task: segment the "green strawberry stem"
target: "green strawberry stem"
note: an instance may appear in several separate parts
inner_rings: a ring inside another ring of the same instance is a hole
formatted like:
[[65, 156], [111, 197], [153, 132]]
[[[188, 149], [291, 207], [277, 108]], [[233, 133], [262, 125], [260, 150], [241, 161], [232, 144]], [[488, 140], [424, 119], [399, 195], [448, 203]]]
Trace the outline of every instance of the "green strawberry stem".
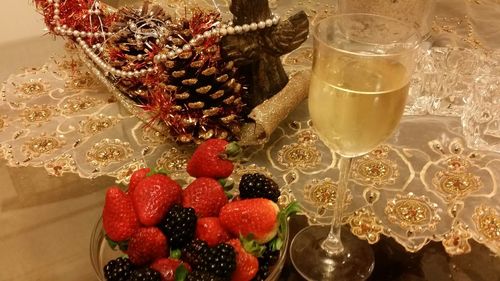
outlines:
[[290, 204], [279, 212], [278, 217], [279, 222], [278, 233], [276, 237], [270, 242], [271, 250], [273, 251], [277, 251], [281, 249], [283, 245], [285, 238], [285, 234], [287, 230], [287, 225], [288, 227], [287, 221], [290, 216], [297, 213], [301, 211], [301, 207], [299, 203], [297, 202], [291, 202]]
[[161, 167], [160, 168], [156, 167], [152, 169], [151, 170], [146, 176], [147, 177], [149, 177], [155, 174], [160, 174], [167, 175], [167, 176], [171, 174], [171, 172], [170, 172], [165, 169]]
[[251, 254], [256, 257], [261, 257], [264, 253], [266, 249], [266, 246], [258, 244], [255, 240], [253, 240], [253, 234], [249, 234], [245, 237], [244, 238], [241, 234], [240, 237], [240, 241], [242, 245], [246, 252]]
[[170, 253], [169, 257], [173, 259], [180, 259], [181, 257], [181, 250], [179, 249], [170, 249]]
[[222, 179], [218, 179], [218, 181], [221, 185], [225, 191], [229, 191], [233, 189], [234, 185], [234, 181], [227, 178], [220, 178]]
[[226, 191], [224, 192], [226, 196], [228, 199], [228, 200], [232, 200], [235, 196], [236, 195], [232, 192], [230, 191]]
[[226, 145], [223, 155], [219, 155], [224, 159], [226, 159], [233, 160], [238, 157], [242, 150], [241, 146], [236, 142], [231, 142]]
[[176, 268], [175, 273], [175, 281], [184, 281], [187, 277], [189, 273], [188, 269], [182, 264], [181, 264]]
[[116, 251], [117, 249], [117, 248], [122, 251], [126, 251], [128, 248], [128, 241], [122, 241], [118, 242], [114, 241], [106, 235], [105, 234], [105, 238], [107, 242], [111, 249]]

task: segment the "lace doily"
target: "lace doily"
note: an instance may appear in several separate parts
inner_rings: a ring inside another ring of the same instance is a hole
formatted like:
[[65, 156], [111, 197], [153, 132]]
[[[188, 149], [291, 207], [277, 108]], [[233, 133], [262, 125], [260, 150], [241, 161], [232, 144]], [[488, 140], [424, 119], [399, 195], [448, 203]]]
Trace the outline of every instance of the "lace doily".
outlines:
[[[497, 153], [485, 151], [472, 151], [464, 145], [459, 119], [455, 117], [426, 116], [405, 116], [397, 134], [388, 142], [367, 155], [355, 160], [349, 195], [344, 199], [348, 202], [345, 223], [350, 224], [353, 233], [371, 243], [377, 242], [381, 234], [393, 237], [409, 251], [417, 251], [430, 241], [441, 241], [450, 255], [470, 252], [469, 240], [473, 239], [488, 246], [495, 254], [500, 254], [500, 206], [497, 190], [500, 174], [500, 158]], [[114, 176], [118, 182], [126, 183], [133, 170], [146, 166], [159, 166], [171, 171], [174, 178], [189, 181], [184, 169], [192, 147], [184, 146], [180, 147], [168, 141], [166, 137], [147, 127], [123, 108], [97, 80], [75, 55], [69, 52], [67, 56], [51, 58], [45, 65], [28, 69], [12, 75], [3, 83], [0, 104], [0, 157], [5, 158], [10, 166], [24, 166], [43, 167], [51, 175], [59, 176], [65, 173], [76, 173], [85, 178], [92, 178], [102, 175]], [[285, 204], [292, 200], [299, 200], [306, 209], [306, 214], [312, 223], [329, 223], [338, 172], [336, 168], [337, 159], [314, 133], [309, 125], [306, 103], [302, 103], [274, 132], [267, 144], [246, 150], [244, 160], [237, 164], [233, 177], [236, 182], [243, 173], [257, 171], [273, 177], [282, 187], [281, 203]], [[283, 58], [289, 72], [310, 68], [311, 48], [309, 43]], [[322, 17], [334, 10], [328, 4], [316, 3], [314, 7], [308, 2], [303, 5], [312, 17]], [[278, 6], [286, 14], [294, 10]]]

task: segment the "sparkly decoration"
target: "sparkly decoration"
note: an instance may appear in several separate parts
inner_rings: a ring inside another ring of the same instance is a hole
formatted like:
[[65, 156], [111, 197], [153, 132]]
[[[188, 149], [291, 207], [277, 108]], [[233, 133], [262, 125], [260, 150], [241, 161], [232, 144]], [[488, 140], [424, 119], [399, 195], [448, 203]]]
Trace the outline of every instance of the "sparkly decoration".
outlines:
[[[337, 183], [333, 182], [333, 180], [329, 178], [324, 178], [326, 179], [320, 180], [314, 179], [308, 184], [304, 187], [305, 198], [312, 203], [319, 206], [333, 206], [337, 200], [337, 196], [336, 192], [337, 188]], [[346, 190], [346, 195], [344, 203], [345, 209], [349, 206], [352, 201], [352, 196], [349, 190]]]
[[409, 195], [403, 196], [398, 194], [396, 198], [389, 201], [388, 202], [385, 208], [385, 213], [390, 222], [397, 224], [404, 229], [411, 232], [422, 232], [426, 230], [434, 230], [441, 219], [438, 214], [437, 204], [431, 203], [427, 197], [423, 196], [416, 196], [412, 193], [407, 194]]
[[[475, 34], [471, 20], [468, 16], [460, 17], [451, 17], [435, 16], [434, 23], [432, 28], [434, 32], [439, 33], [447, 33], [456, 37], [455, 40], [463, 42], [468, 44], [470, 48], [477, 49], [485, 49], [484, 45], [480, 40]], [[465, 25], [466, 28], [465, 37], [463, 37], [458, 34], [458, 30], [462, 30]]]
[[133, 172], [139, 169], [147, 167], [146, 163], [145, 162], [141, 160], [142, 161], [137, 161], [131, 162], [123, 166], [117, 171], [110, 176], [112, 176], [116, 177], [116, 182], [120, 184], [128, 185], [130, 180], [130, 176], [131, 176]]
[[69, 81], [66, 82], [66, 88], [73, 90], [87, 89], [92, 88], [92, 87], [96, 82], [89, 72], [81, 73], [78, 72], [73, 75], [72, 76]]
[[448, 202], [458, 199], [462, 199], [466, 197], [470, 194], [480, 189], [482, 185], [480, 178], [471, 173], [450, 171], [438, 171], [434, 176], [432, 180], [434, 186], [444, 197]]
[[44, 123], [50, 121], [51, 119], [57, 112], [56, 108], [54, 106], [44, 105], [35, 105], [28, 107], [23, 110], [20, 115], [20, 117], [24, 119], [26, 125], [34, 124], [35, 125], [41, 125], [41, 123]]
[[157, 131], [151, 127], [149, 127], [141, 126], [142, 133], [142, 137], [141, 138], [144, 142], [156, 145], [162, 144], [167, 142], [169, 138], [158, 131]]
[[454, 224], [449, 232], [445, 234], [442, 243], [445, 248], [446, 252], [451, 255], [460, 255], [468, 253], [472, 250], [469, 241], [471, 235], [468, 228], [462, 223], [458, 222]]
[[285, 145], [279, 150], [278, 155], [278, 162], [282, 165], [288, 168], [313, 168], [318, 165], [321, 161], [321, 154], [317, 148], [313, 145], [307, 144], [303, 144], [293, 143], [295, 144]]
[[439, 193], [443, 195], [445, 200], [449, 202], [458, 199], [462, 199], [466, 197], [470, 194], [478, 190], [483, 186], [480, 177], [466, 171], [472, 165], [468, 160], [461, 156], [455, 155], [446, 159], [446, 170], [437, 171], [432, 179], [432, 183], [434, 187]]
[[449, 157], [446, 161], [447, 165], [447, 169], [451, 171], [462, 172], [463, 172], [468, 169], [471, 165], [470, 161], [469, 161], [463, 157], [459, 156], [451, 156], [453, 157]]
[[472, 218], [473, 218], [476, 227], [479, 232], [483, 235], [486, 240], [491, 241], [496, 243], [500, 243], [500, 216], [497, 211], [494, 207], [480, 206], [476, 208]]
[[48, 94], [49, 86], [49, 84], [41, 79], [30, 79], [29, 81], [16, 86], [17, 91], [18, 95], [19, 95], [24, 98], [31, 98]]
[[125, 160], [131, 157], [134, 151], [130, 148], [130, 144], [122, 141], [118, 139], [112, 140], [108, 139], [104, 139], [94, 145], [86, 154], [86, 158], [88, 162], [94, 166], [107, 166], [114, 162], [117, 163]]
[[297, 136], [298, 140], [299, 143], [310, 144], [312, 144], [319, 140], [319, 137], [311, 130], [302, 130], [304, 131], [300, 131]]
[[[149, 117], [148, 125], [154, 127], [160, 122], [167, 130], [161, 132], [171, 135], [175, 141], [182, 143], [198, 143], [210, 138], [239, 139], [242, 125], [247, 121], [246, 115], [255, 107], [281, 91], [287, 84], [289, 79], [281, 63], [280, 56], [288, 53], [299, 47], [306, 39], [309, 31], [308, 16], [302, 11], [282, 21], [279, 16], [271, 13], [268, 0], [233, 0], [230, 9], [234, 16], [232, 21], [224, 23], [220, 14], [194, 7], [190, 17], [176, 19], [163, 8], [146, 0], [141, 8], [126, 6], [116, 10], [110, 9], [98, 0], [77, 0], [73, 1], [51, 0], [33, 0], [45, 18], [45, 23], [53, 34], [65, 37], [74, 42], [103, 78], [129, 99]], [[94, 81], [86, 74], [75, 74], [65, 87], [72, 89], [86, 88]], [[303, 92], [288, 91], [289, 95], [301, 96], [290, 100], [302, 100]], [[288, 114], [291, 109], [289, 103], [284, 103], [285, 110], [277, 114]], [[253, 13], [246, 13], [250, 7]], [[70, 62], [66, 67], [74, 67]], [[286, 117], [281, 115], [277, 119]]]
[[75, 173], [77, 169], [76, 164], [76, 163], [70, 154], [65, 153], [57, 157], [46, 162], [44, 165], [45, 170], [51, 175], [56, 176], [61, 176], [65, 173], [72, 172], [70, 173]]
[[57, 136], [53, 134], [49, 136], [43, 133], [38, 137], [33, 137], [31, 138], [23, 144], [21, 149], [28, 159], [32, 158], [36, 158], [44, 154], [48, 154], [52, 152], [57, 149], [61, 148], [65, 143], [65, 142], [62, 138]]
[[[108, 54], [116, 66], [125, 69], [132, 63], [128, 58], [133, 57], [140, 63], [148, 63], [149, 44], [158, 44], [170, 47], [159, 51], [154, 57], [154, 62], [159, 72], [154, 75], [145, 75], [143, 83], [137, 83], [130, 79], [121, 79], [116, 81], [116, 85], [122, 92], [126, 93], [139, 104], [143, 104], [142, 108], [151, 114], [152, 118], [148, 124], [165, 123], [169, 129], [166, 133], [172, 136], [174, 140], [183, 143], [199, 142], [211, 138], [233, 138], [239, 131], [244, 107], [243, 96], [246, 88], [233, 61], [222, 59], [219, 42], [220, 38], [212, 34], [211, 28], [220, 24], [220, 17], [213, 13], [194, 11], [191, 19], [173, 20], [159, 6], [153, 6], [150, 13], [133, 9], [122, 9], [120, 15], [122, 19], [111, 30], [121, 30], [120, 35], [112, 38], [111, 43], [126, 51], [123, 57], [113, 58], [115, 51]], [[130, 44], [130, 36], [140, 33], [144, 41], [139, 44]], [[142, 17], [145, 23], [124, 26], [129, 22]], [[150, 35], [158, 32], [158, 37]], [[152, 17], [156, 21], [150, 22]], [[145, 30], [149, 23], [149, 30]]]
[[373, 212], [365, 208], [360, 209], [355, 211], [349, 218], [349, 223], [352, 233], [361, 239], [367, 240], [371, 244], [378, 242], [380, 238], [380, 234], [383, 230], [382, 221], [376, 217]]
[[80, 59], [68, 58], [60, 61], [55, 60], [56, 65], [58, 66], [60, 70], [72, 73], [81, 73], [77, 70], [80, 69], [83, 65]]
[[114, 126], [118, 123], [119, 119], [115, 117], [111, 116], [106, 116], [99, 114], [100, 115], [87, 117], [86, 119], [79, 122], [80, 127], [79, 132], [86, 137], [94, 135], [99, 133]]
[[398, 188], [394, 186], [400, 175], [398, 164], [389, 157], [390, 147], [386, 145], [381, 145], [367, 154], [354, 160], [351, 171], [351, 178], [358, 183], [364, 186], [372, 186], [378, 188], [382, 188], [392, 186], [391, 188]]
[[388, 158], [389, 147], [384, 145], [374, 150], [368, 154], [356, 159], [353, 163], [351, 171], [353, 179], [358, 181], [364, 184], [368, 184], [376, 186], [393, 185], [400, 174], [396, 163]]
[[164, 152], [161, 155], [156, 162], [157, 167], [162, 168], [168, 171], [174, 172], [178, 172], [185, 171], [189, 157], [189, 154], [185, 151], [179, 150], [178, 148], [172, 147]]
[[71, 97], [65, 100], [61, 107], [61, 109], [63, 113], [68, 115], [73, 114], [96, 107], [97, 106], [104, 103], [104, 101], [89, 96], [85, 96], [80, 95], [72, 97]]

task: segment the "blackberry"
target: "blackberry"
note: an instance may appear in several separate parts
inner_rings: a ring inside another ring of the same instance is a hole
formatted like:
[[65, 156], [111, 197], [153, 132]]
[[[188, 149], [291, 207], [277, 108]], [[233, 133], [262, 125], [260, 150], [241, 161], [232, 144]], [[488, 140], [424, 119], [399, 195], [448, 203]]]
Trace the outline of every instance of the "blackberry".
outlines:
[[186, 281], [225, 281], [226, 279], [220, 277], [205, 271], [195, 270], [188, 274]]
[[133, 265], [131, 263], [128, 258], [121, 257], [114, 260], [109, 261], [104, 268], [104, 276], [107, 281], [128, 281], [133, 269]]
[[259, 264], [259, 269], [256, 275], [252, 280], [253, 281], [264, 281], [269, 276], [270, 272], [270, 268], [274, 265], [275, 265], [279, 258], [280, 252], [281, 251], [272, 251], [271, 252], [270, 247], [266, 247], [266, 249], [262, 256], [258, 258]]
[[280, 195], [280, 192], [278, 184], [270, 178], [262, 174], [256, 173], [251, 174], [244, 174], [241, 179], [239, 185], [239, 192], [241, 198], [265, 198], [270, 200], [274, 202], [277, 202]]
[[127, 281], [160, 281], [162, 280], [161, 275], [160, 273], [150, 268], [144, 268], [133, 271], [129, 280]]
[[232, 246], [222, 243], [213, 248], [208, 247], [206, 242], [197, 239], [192, 241], [189, 245], [182, 250], [182, 259], [193, 267], [195, 270], [207, 272], [222, 278], [229, 277], [236, 267], [236, 254]]
[[193, 208], [184, 208], [180, 205], [174, 205], [165, 216], [160, 223], [160, 228], [165, 234], [168, 238], [170, 247], [175, 249], [179, 249], [183, 247], [194, 238], [196, 228], [197, 218], [195, 212]]
[[222, 243], [211, 249], [207, 258], [203, 266], [205, 270], [218, 276], [223, 277], [229, 277], [234, 271], [236, 267], [236, 254], [233, 247], [228, 244]]
[[190, 265], [195, 269], [203, 265], [205, 260], [209, 256], [210, 249], [207, 244], [207, 243], [201, 240], [195, 239], [182, 250], [182, 259]]

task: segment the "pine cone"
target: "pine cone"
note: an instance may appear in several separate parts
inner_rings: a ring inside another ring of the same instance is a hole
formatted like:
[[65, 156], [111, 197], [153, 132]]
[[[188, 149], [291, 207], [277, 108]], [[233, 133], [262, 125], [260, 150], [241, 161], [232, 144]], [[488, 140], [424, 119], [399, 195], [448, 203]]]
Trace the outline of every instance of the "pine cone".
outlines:
[[[171, 21], [171, 17], [167, 15], [163, 8], [157, 5], [151, 6], [151, 8], [146, 0], [141, 10], [128, 7], [123, 7], [116, 13], [117, 19], [110, 29], [111, 32], [116, 32], [116, 35], [110, 37], [105, 47], [104, 60], [114, 67], [123, 71], [130, 71], [150, 68], [154, 68], [154, 63], [151, 54], [160, 46], [165, 45], [168, 27]], [[111, 77], [117, 87], [136, 102], [141, 104], [147, 98], [156, 81], [165, 75], [161, 73], [153, 73], [139, 77]]]
[[196, 9], [190, 19], [172, 20], [160, 6], [152, 6], [150, 10], [147, 1], [142, 10], [123, 8], [118, 12], [119, 18], [110, 30], [117, 35], [111, 37], [105, 49], [105, 59], [114, 67], [126, 72], [147, 68], [155, 68], [154, 72], [138, 77], [111, 77], [117, 88], [155, 116], [151, 122], [164, 122], [170, 130], [170, 135], [177, 141], [182, 143], [201, 142], [210, 138], [232, 139], [237, 134], [243, 121], [244, 105], [242, 95], [246, 88], [242, 86], [242, 78], [233, 61], [226, 61], [221, 57], [220, 37], [214, 36], [191, 43], [192, 48], [181, 52], [174, 57], [165, 61], [154, 61], [155, 55], [167, 55], [174, 45], [181, 48], [192, 39], [209, 30], [220, 21], [219, 15], [214, 13], [206, 13]]
[[[160, 69], [168, 75], [164, 83], [159, 84], [156, 91], [169, 97], [169, 103], [156, 114], [171, 128], [170, 134], [178, 141], [183, 143], [198, 142], [211, 138], [230, 138], [238, 132], [241, 124], [244, 105], [242, 99], [243, 87], [241, 83], [242, 79], [232, 61], [224, 61], [221, 56], [220, 41], [218, 37], [213, 37], [201, 42], [191, 50], [185, 50], [173, 59], [159, 63]], [[209, 26], [206, 22], [211, 22], [214, 15], [198, 13], [190, 21], [182, 20], [176, 27], [171, 27], [172, 34], [167, 37], [167, 45], [174, 45], [180, 48], [195, 36], [209, 29], [200, 28], [200, 25]], [[168, 50], [163, 50], [161, 54], [167, 55]]]

